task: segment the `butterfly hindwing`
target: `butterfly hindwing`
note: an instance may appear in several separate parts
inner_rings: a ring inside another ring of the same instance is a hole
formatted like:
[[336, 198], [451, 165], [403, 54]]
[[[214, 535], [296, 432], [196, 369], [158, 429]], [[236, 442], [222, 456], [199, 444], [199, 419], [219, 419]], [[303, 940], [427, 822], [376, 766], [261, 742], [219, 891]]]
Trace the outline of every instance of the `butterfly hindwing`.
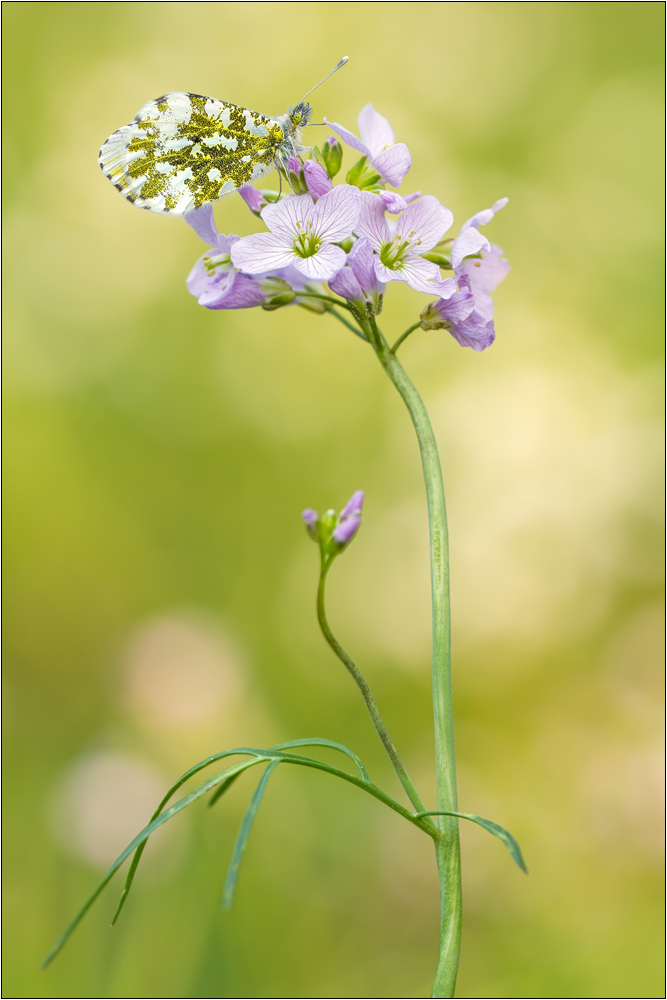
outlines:
[[109, 137], [100, 150], [99, 162], [104, 173], [126, 198], [139, 207], [166, 214], [181, 215], [234, 190], [269, 171], [284, 140], [283, 128], [276, 120], [229, 103], [194, 94], [174, 92], [144, 105], [130, 124], [119, 129]]

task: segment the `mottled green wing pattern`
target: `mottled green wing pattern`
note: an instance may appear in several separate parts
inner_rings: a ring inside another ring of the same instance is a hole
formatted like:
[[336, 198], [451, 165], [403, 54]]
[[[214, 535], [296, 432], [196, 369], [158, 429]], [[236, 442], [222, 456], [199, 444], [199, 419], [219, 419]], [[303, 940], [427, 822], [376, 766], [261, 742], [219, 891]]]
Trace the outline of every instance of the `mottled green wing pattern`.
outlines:
[[193, 94], [173, 92], [144, 105], [132, 121], [112, 134], [100, 149], [99, 162], [103, 172], [127, 199], [139, 207], [164, 214], [182, 215], [207, 202], [211, 202], [269, 171], [284, 139], [283, 127], [275, 120], [232, 104]]

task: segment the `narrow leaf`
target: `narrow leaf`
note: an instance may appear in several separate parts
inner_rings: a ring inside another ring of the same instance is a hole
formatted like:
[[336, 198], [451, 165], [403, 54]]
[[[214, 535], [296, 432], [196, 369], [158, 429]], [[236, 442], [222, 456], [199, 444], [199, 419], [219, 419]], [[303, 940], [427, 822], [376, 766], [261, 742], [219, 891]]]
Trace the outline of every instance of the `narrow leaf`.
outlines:
[[[44, 960], [42, 967], [46, 967], [60, 951], [87, 912], [118, 869], [136, 848], [142, 845], [155, 830], [229, 776], [230, 768], [209, 778], [196, 789], [155, 818], [140, 832], [116, 860], [97, 887], [75, 916]], [[257, 756], [251, 760], [233, 766], [241, 771], [271, 758]]]
[[270, 749], [275, 750], [284, 750], [290, 748], [302, 746], [323, 746], [341, 751], [353, 760], [359, 770], [361, 776], [364, 781], [370, 782], [370, 779], [364, 766], [356, 754], [348, 748], [343, 745], [336, 742], [321, 738], [309, 738], [286, 742], [275, 746]]
[[[188, 779], [211, 763], [224, 757], [241, 753], [251, 753], [256, 755], [262, 752], [249, 748], [235, 748], [228, 751], [224, 751], [208, 757], [189, 768], [167, 792], [161, 801], [153, 815], [151, 821], [157, 818], [161, 813], [166, 804], [172, 796]], [[139, 864], [146, 845], [146, 841], [137, 848], [127, 873], [125, 882], [114, 917], [111, 922], [112, 926], [115, 924], [125, 903], [133, 882]], [[243, 771], [236, 771], [220, 786], [220, 790], [214, 794], [208, 806], [211, 806], [230, 786]]]
[[431, 812], [422, 812], [414, 815], [421, 817], [422, 816], [430, 816], [447, 815], [466, 819], [479, 825], [493, 835], [499, 838], [506, 846], [516, 864], [528, 875], [528, 870], [522, 855], [519, 844], [513, 836], [505, 829], [501, 826], [493, 822], [473, 814], [467, 814], [451, 811], [435, 811]]
[[425, 813], [413, 813], [397, 802], [372, 783], [340, 769], [313, 758], [304, 757], [300, 755], [278, 752], [273, 749], [262, 752], [267, 756], [274, 754], [283, 761], [324, 771], [348, 782], [365, 791], [405, 818], [431, 837], [436, 837], [438, 833], [438, 827], [431, 821], [425, 824], [424, 820], [431, 814]]
[[231, 909], [240, 866], [252, 825], [271, 774], [280, 762], [280, 758], [270, 762], [263, 774], [251, 799], [250, 803], [242, 821], [225, 883], [221, 905], [226, 909]]
[[237, 772], [231, 776], [218, 787], [213, 794], [208, 802], [208, 806], [211, 807], [226, 793], [231, 786], [238, 778], [242, 772]]

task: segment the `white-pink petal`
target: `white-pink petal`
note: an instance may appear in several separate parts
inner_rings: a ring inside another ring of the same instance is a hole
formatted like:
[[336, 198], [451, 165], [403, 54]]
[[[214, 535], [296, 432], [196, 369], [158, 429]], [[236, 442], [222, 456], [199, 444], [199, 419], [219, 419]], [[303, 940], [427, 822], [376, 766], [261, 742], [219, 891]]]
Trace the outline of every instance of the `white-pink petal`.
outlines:
[[471, 226], [463, 231], [453, 242], [451, 250], [451, 263], [454, 268], [458, 267], [462, 260], [469, 255], [477, 253], [482, 250], [490, 250], [490, 244], [487, 238], [481, 234], [477, 228]]
[[397, 231], [405, 240], [410, 232], [414, 232], [421, 241], [419, 253], [425, 252], [435, 246], [450, 227], [453, 221], [453, 214], [433, 196], [427, 195], [417, 202], [410, 204], [406, 210], [397, 221]]
[[290, 195], [273, 204], [267, 204], [261, 212], [261, 218], [272, 232], [280, 235], [291, 240], [301, 231], [297, 223], [301, 222], [303, 227], [304, 221], [310, 219], [314, 205], [313, 198], [308, 194]]
[[206, 202], [202, 206], [187, 213], [183, 216], [186, 222], [197, 234], [205, 243], [211, 247], [217, 247], [219, 234], [213, 216], [213, 207], [210, 202]]
[[397, 214], [405, 210], [408, 204], [404, 198], [396, 192], [383, 190], [378, 192], [378, 196], [382, 201], [387, 211], [392, 214]]
[[400, 186], [412, 163], [408, 147], [403, 143], [396, 143], [371, 158], [373, 165], [382, 176], [386, 182], [396, 187]]
[[510, 270], [510, 264], [502, 256], [503, 250], [496, 245], [492, 244], [488, 253], [485, 253], [482, 259], [464, 260], [458, 269], [459, 273], [466, 274], [470, 280], [474, 291], [476, 287], [493, 292]]
[[509, 199], [505, 197], [496, 201], [492, 207], [488, 209], [479, 212], [469, 219], [465, 221], [461, 228], [460, 235], [469, 228], [487, 224], [491, 221], [495, 214], [507, 205]]
[[395, 143], [395, 135], [388, 120], [378, 113], [371, 103], [363, 108], [358, 117], [358, 123], [361, 140], [369, 149], [373, 157], [380, 153], [384, 147]]
[[336, 242], [350, 236], [357, 224], [360, 208], [359, 204], [360, 192], [357, 187], [345, 184], [336, 186], [330, 191], [319, 198], [311, 215], [313, 226], [313, 231], [319, 238], [328, 242]]
[[388, 225], [384, 215], [385, 209], [384, 204], [378, 195], [362, 191], [360, 195], [360, 211], [356, 229], [358, 236], [368, 238], [374, 249], [378, 250], [386, 243], [390, 241], [390, 234]]
[[295, 255], [293, 249], [286, 244], [283, 237], [270, 233], [249, 235], [235, 243], [231, 249], [232, 262], [239, 270], [249, 274], [257, 274], [288, 266], [294, 262]]
[[341, 248], [331, 244], [323, 244], [313, 256], [304, 258], [296, 256], [292, 259], [298, 271], [312, 280], [319, 280], [326, 281], [333, 277], [345, 266], [346, 254]]
[[370, 157], [371, 153], [369, 148], [351, 132], [339, 124], [328, 120], [324, 117], [324, 122], [335, 132], [341, 137], [346, 144], [360, 152], [364, 155]]
[[[416, 290], [445, 297], [449, 297], [456, 289], [456, 284], [449, 278], [452, 288], [441, 280], [439, 268], [435, 264], [415, 255], [408, 258], [403, 262], [401, 269], [401, 278]], [[443, 295], [443, 291], [449, 293]]]

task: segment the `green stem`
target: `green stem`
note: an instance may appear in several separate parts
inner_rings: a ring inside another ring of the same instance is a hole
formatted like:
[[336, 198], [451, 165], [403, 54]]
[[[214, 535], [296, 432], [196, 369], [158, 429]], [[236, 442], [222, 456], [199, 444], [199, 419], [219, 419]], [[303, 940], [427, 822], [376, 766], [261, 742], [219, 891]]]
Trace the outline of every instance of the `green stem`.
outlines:
[[390, 353], [395, 354], [398, 348], [407, 337], [416, 329], [421, 327], [421, 320], [408, 328], [396, 341], [391, 349]]
[[351, 311], [350, 307], [344, 300], [321, 294], [312, 292], [305, 290], [307, 291], [298, 292], [296, 297], [303, 298], [314, 298], [331, 303], [346, 310]]
[[355, 681], [361, 692], [378, 735], [411, 802], [416, 811], [426, 814], [424, 805], [389, 735], [369, 686], [360, 670], [335, 637], [328, 623], [325, 607], [325, 588], [327, 575], [333, 561], [322, 556], [317, 598], [317, 614], [320, 627], [326, 640], [336, 655], [345, 666]]
[[348, 321], [336, 311], [336, 309], [330, 306], [327, 310], [328, 314], [333, 316], [337, 319], [352, 332], [366, 342], [368, 342], [368, 339], [365, 334], [356, 326]]
[[[408, 408], [419, 441], [427, 497], [430, 531], [433, 636], [432, 657], [432, 672], [438, 809], [445, 813], [457, 812], [451, 678], [448, 534], [443, 479], [436, 439], [424, 403], [396, 357], [379, 331], [373, 318], [364, 326], [380, 362]], [[459, 960], [461, 925], [461, 886], [458, 820], [455, 816], [445, 815], [439, 818], [440, 834], [436, 841], [436, 856], [439, 874], [441, 899], [441, 929], [439, 957], [432, 994], [434, 998], [453, 997]]]

